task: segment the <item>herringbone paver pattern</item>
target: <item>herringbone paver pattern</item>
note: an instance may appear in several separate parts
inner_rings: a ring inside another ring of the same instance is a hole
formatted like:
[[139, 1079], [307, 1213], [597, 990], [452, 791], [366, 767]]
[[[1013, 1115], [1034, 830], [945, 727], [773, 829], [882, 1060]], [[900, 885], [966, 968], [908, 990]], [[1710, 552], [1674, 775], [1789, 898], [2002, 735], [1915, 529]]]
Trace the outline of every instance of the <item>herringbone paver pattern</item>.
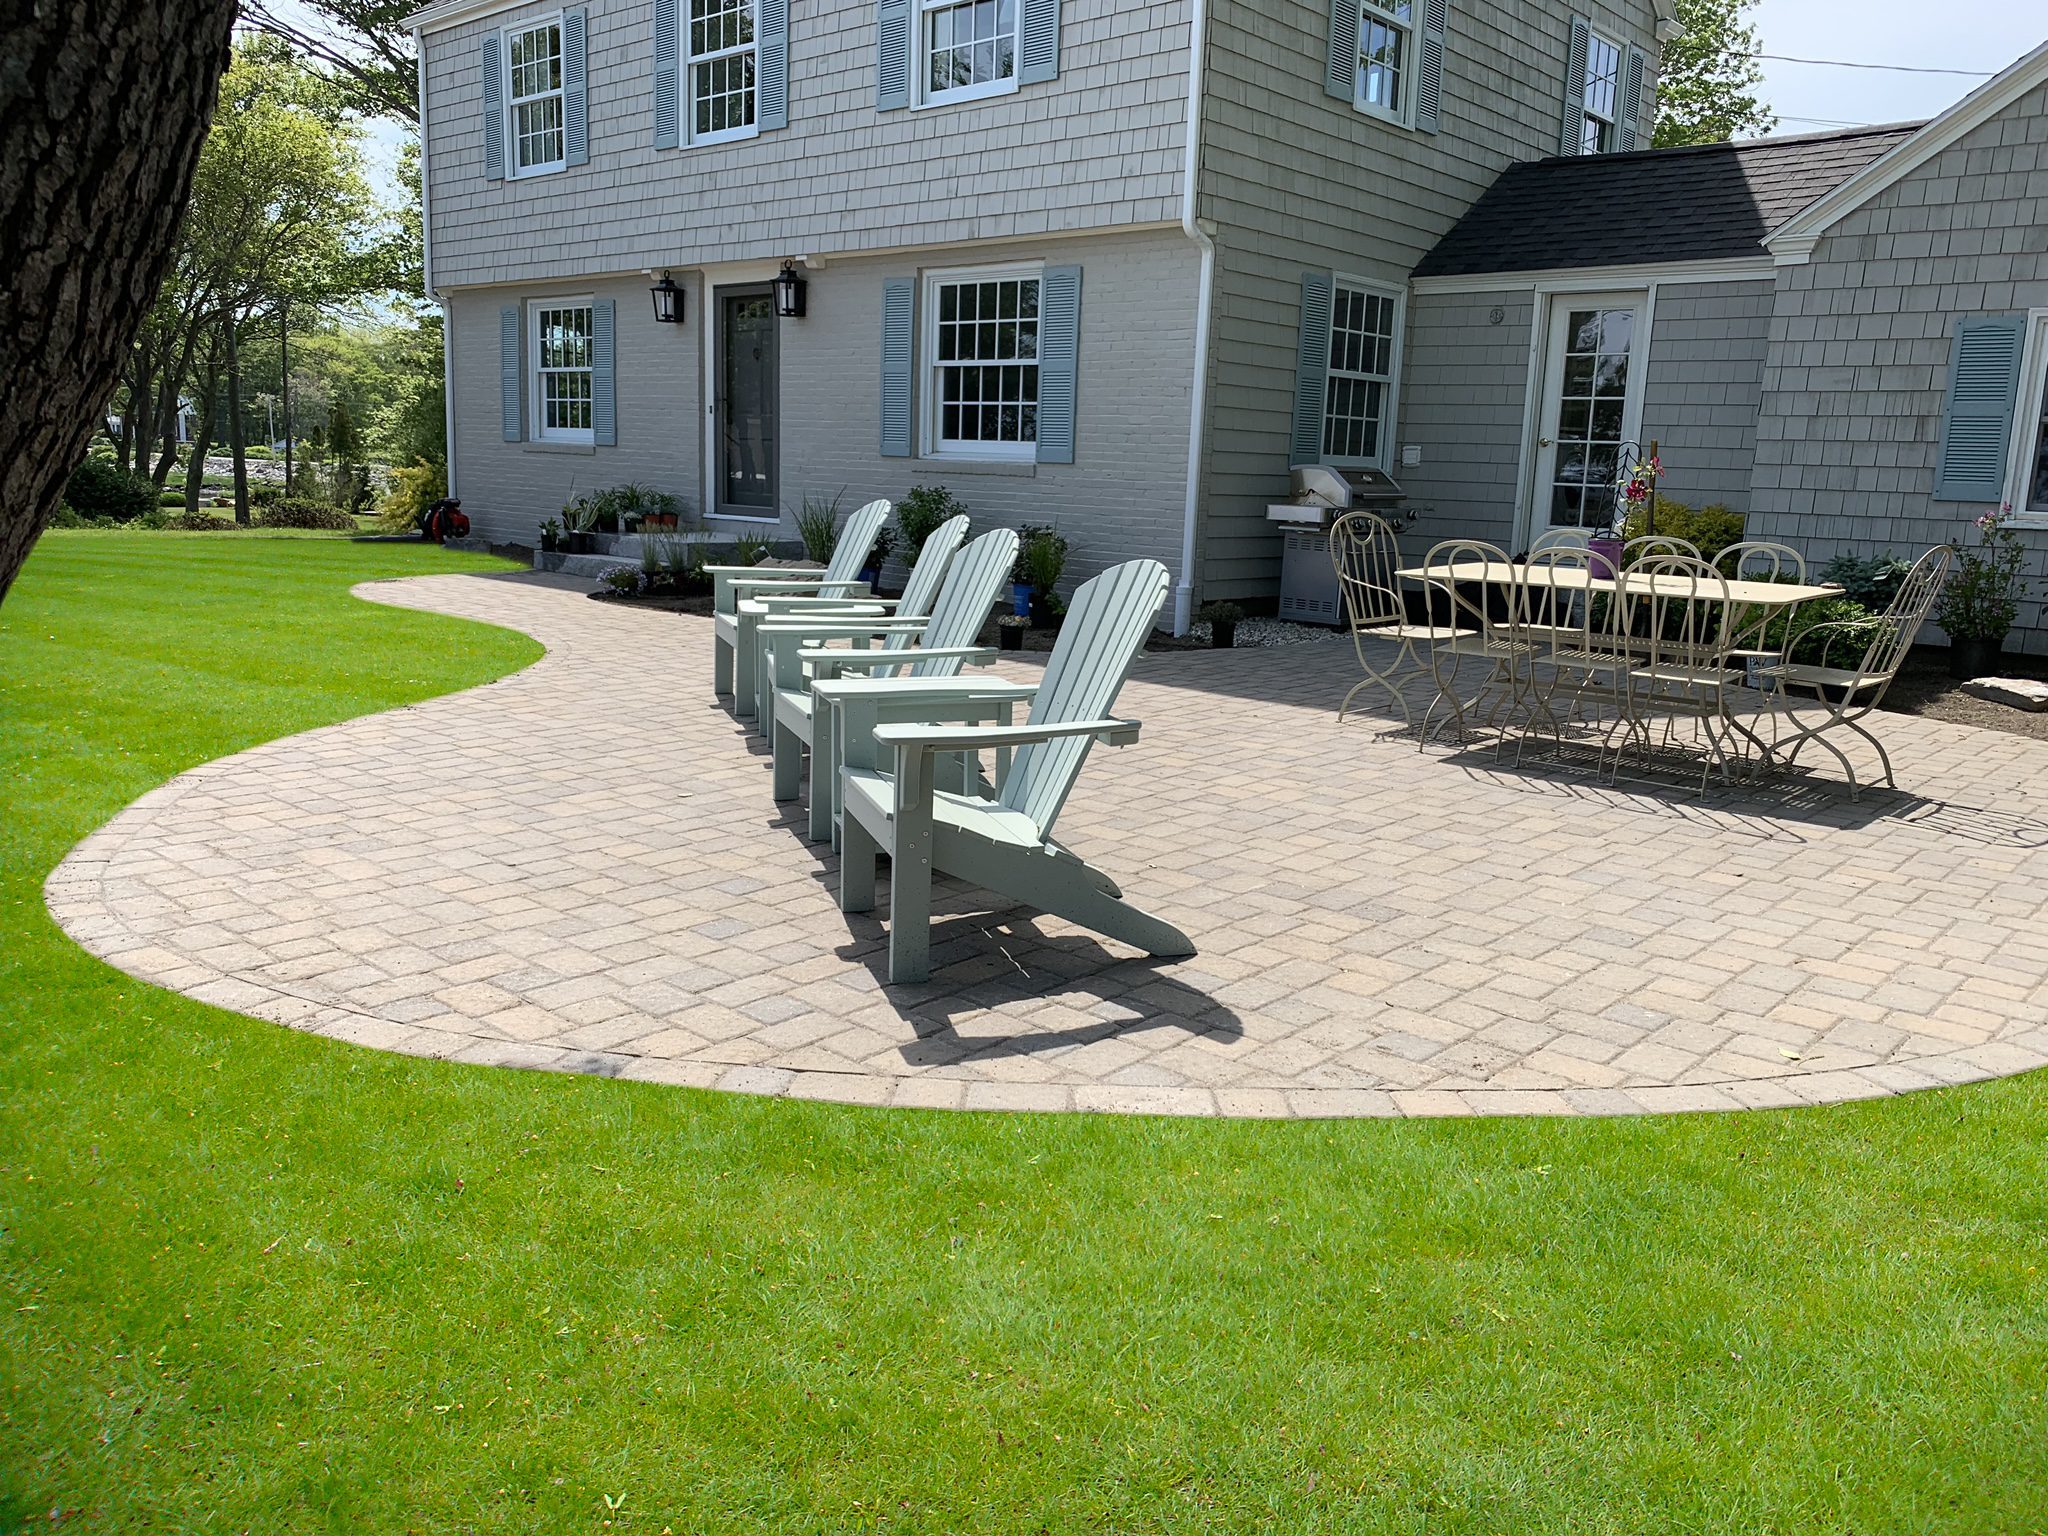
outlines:
[[1146, 722], [1140, 745], [1093, 755], [1060, 824], [1061, 837], [1197, 939], [1196, 959], [1159, 964], [961, 887], [942, 888], [933, 982], [909, 989], [881, 984], [882, 923], [837, 912], [833, 858], [800, 838], [801, 814], [770, 803], [765, 755], [710, 699], [708, 621], [610, 608], [549, 579], [443, 576], [365, 588], [374, 600], [482, 618], [536, 634], [550, 654], [530, 671], [481, 689], [270, 744], [199, 768], [145, 796], [77, 848], [47, 883], [50, 908], [78, 941], [135, 976], [292, 1026], [396, 1051], [862, 1103], [1260, 1116], [1627, 1112], [1819, 1103], [2018, 1072], [2048, 1062], [2048, 749], [2021, 739], [1895, 716], [1882, 722], [1910, 795], [1696, 797], [1498, 764], [1488, 750], [1417, 750], [1373, 718], [1333, 719], [1354, 664], [1344, 642], [1266, 651], [1156, 655], [1140, 662], [1119, 709]]

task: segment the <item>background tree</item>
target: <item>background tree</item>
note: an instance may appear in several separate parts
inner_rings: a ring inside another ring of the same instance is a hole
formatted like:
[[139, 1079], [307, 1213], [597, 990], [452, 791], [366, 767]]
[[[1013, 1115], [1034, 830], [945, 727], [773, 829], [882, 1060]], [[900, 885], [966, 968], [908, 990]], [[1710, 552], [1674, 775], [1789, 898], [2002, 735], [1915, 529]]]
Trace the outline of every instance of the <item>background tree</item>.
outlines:
[[1685, 32], [1663, 46], [1653, 144], [1662, 147], [1722, 142], [1737, 137], [1768, 133], [1779, 120], [1755, 92], [1762, 79], [1759, 32], [1744, 19], [1756, 0], [1677, 0], [1677, 16]]
[[244, 20], [288, 42], [294, 50], [326, 67], [351, 92], [359, 109], [369, 116], [384, 116], [418, 125], [418, 74], [411, 34], [401, 23], [419, 5], [413, 0], [248, 0], [243, 6]]
[[0, 35], [6, 38], [6, 65], [0, 75], [0, 325], [0, 601], [52, 513], [100, 418], [172, 258], [189, 187], [212, 112], [235, 9], [233, 0], [0, 0]]

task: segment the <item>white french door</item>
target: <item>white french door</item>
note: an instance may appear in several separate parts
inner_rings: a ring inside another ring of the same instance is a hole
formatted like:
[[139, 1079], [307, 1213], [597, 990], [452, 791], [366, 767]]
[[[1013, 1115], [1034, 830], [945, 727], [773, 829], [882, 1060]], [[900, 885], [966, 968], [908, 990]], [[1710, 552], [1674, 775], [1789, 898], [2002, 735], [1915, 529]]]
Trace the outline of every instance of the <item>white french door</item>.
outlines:
[[1517, 528], [1521, 547], [1552, 527], [1602, 528], [1611, 521], [1622, 446], [1636, 441], [1640, 425], [1648, 304], [1646, 292], [1556, 295], [1550, 298], [1549, 332], [1542, 375], [1538, 436], [1533, 447], [1529, 497]]

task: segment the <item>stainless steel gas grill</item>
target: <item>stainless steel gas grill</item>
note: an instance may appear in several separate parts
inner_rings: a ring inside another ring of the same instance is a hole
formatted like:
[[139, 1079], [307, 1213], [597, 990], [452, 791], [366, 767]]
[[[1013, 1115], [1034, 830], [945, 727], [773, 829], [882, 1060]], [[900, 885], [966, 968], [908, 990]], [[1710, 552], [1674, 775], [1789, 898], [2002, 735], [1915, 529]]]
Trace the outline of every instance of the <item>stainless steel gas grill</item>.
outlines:
[[1268, 505], [1267, 520], [1281, 525], [1282, 563], [1278, 618], [1312, 624], [1336, 625], [1343, 622], [1338, 585], [1329, 552], [1328, 532], [1331, 522], [1346, 511], [1364, 509], [1392, 518], [1405, 501], [1405, 492], [1389, 475], [1375, 469], [1345, 469], [1319, 464], [1293, 466], [1290, 471], [1292, 494], [1288, 502]]

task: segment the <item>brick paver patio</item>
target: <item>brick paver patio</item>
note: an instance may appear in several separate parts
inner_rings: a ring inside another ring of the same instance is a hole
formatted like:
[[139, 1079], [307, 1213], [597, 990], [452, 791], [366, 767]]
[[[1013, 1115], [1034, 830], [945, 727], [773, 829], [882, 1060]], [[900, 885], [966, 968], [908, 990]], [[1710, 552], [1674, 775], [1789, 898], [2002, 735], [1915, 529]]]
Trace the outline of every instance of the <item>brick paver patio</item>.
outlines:
[[391, 1051], [873, 1104], [1275, 1116], [1666, 1111], [1821, 1103], [2022, 1071], [2048, 1061], [2048, 747], [1906, 716], [1881, 721], [1907, 792], [1850, 804], [1833, 784], [1753, 799], [1691, 795], [1497, 763], [1486, 749], [1417, 751], [1374, 718], [1333, 719], [1355, 665], [1344, 641], [1265, 651], [1163, 654], [1140, 661], [1119, 710], [1146, 723], [1137, 747], [1095, 752], [1060, 823], [1060, 836], [1197, 940], [1196, 959], [1161, 964], [942, 881], [931, 983], [901, 989], [882, 984], [883, 924], [836, 910], [834, 858], [801, 839], [801, 810], [770, 803], [766, 755], [709, 697], [709, 620], [613, 608], [548, 578], [443, 576], [363, 588], [372, 600], [486, 619], [536, 635], [550, 654], [527, 672], [481, 689], [270, 744], [196, 769], [144, 797], [77, 848], [47, 883], [49, 907], [77, 941], [134, 976], [284, 1024]]

